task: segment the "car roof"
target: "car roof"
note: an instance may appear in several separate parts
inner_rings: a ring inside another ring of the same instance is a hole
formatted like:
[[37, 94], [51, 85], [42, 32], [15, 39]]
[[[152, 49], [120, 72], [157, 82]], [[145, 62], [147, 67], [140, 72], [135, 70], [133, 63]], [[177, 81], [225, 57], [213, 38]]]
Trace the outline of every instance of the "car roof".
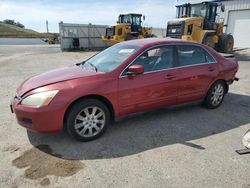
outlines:
[[163, 44], [197, 44], [195, 45], [199, 44], [199, 43], [191, 41], [185, 41], [180, 39], [176, 39], [167, 37], [168, 38], [148, 38], [132, 40], [127, 41], [120, 43], [123, 44], [129, 45], [144, 46], [151, 46]]

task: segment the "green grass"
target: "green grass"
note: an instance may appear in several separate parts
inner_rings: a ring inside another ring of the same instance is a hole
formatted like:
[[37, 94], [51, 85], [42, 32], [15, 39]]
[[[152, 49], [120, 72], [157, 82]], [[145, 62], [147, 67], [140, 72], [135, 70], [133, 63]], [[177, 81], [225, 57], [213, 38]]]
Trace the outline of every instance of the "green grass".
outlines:
[[26, 29], [22, 28], [12, 25], [1, 23], [0, 24], [0, 38], [47, 38], [53, 34], [43, 33], [41, 33], [34, 31], [30, 29]]

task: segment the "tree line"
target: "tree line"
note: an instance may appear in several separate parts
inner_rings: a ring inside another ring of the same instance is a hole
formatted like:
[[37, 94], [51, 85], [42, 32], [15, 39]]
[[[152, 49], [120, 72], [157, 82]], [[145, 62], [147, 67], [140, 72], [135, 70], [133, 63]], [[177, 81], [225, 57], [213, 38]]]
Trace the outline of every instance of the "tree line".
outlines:
[[3, 23], [16, 26], [21, 28], [25, 28], [25, 26], [19, 22], [15, 22], [15, 20], [8, 19], [4, 19], [6, 20], [0, 21], [0, 23]]

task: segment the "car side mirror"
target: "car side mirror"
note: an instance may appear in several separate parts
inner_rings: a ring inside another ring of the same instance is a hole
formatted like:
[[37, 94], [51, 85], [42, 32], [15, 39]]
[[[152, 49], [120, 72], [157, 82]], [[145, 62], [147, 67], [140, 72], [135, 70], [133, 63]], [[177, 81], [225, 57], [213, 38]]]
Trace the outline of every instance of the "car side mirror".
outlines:
[[141, 65], [131, 65], [128, 69], [127, 75], [136, 75], [144, 73], [144, 67]]

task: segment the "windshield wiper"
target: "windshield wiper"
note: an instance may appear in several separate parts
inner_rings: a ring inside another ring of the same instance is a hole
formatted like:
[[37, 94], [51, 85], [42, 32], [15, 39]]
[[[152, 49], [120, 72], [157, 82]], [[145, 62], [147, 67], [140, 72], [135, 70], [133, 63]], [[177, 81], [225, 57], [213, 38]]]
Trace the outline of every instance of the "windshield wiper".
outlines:
[[84, 64], [85, 62], [84, 60], [83, 62], [77, 63], [76, 62], [76, 66], [80, 66]]
[[98, 71], [98, 70], [96, 66], [89, 62], [86, 62], [90, 65], [92, 65], [90, 66], [94, 68], [97, 73]]

